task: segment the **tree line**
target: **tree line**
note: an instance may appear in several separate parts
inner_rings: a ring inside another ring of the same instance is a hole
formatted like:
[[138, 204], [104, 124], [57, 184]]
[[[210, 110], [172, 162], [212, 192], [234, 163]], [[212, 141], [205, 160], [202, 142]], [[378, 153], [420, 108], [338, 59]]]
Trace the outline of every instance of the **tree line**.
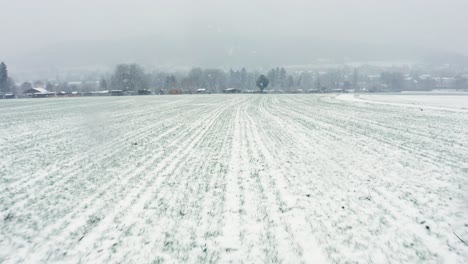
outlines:
[[[111, 84], [106, 87], [112, 87], [112, 89], [127, 90], [135, 91], [143, 89], [156, 89], [163, 90], [180, 89], [186, 92], [193, 92], [199, 89], [206, 89], [213, 92], [220, 92], [225, 89], [230, 88], [235, 88], [243, 90], [257, 90], [257, 81], [261, 73], [257, 71], [248, 72], [245, 68], [237, 70], [231, 69], [227, 72], [222, 70], [209, 68], [205, 69], [198, 67], [193, 68], [186, 73], [179, 73], [155, 72], [150, 73], [146, 72], [144, 68], [136, 64], [121, 64], [117, 65], [113, 73], [108, 79], [101, 79], [101, 88], [105, 88], [108, 82]], [[287, 76], [286, 71], [282, 68], [285, 78]], [[279, 77], [272, 80], [279, 81]], [[287, 82], [280, 82], [284, 84]]]
[[[220, 69], [195, 67], [186, 72], [147, 71], [143, 66], [136, 64], [118, 64], [111, 73], [103, 75], [99, 81], [85, 80], [77, 84], [70, 82], [36, 81], [32, 82], [25, 82], [16, 87], [13, 81], [9, 78], [2, 77], [2, 80], [8, 79], [8, 84], [3, 84], [1, 92], [5, 93], [8, 91], [21, 93], [33, 87], [41, 87], [51, 91], [62, 91], [69, 92], [73, 91], [86, 92], [98, 90], [120, 90], [137, 92], [139, 90], [168, 91], [177, 89], [184, 93], [196, 92], [197, 89], [206, 89], [211, 92], [221, 92], [229, 87], [245, 91], [266, 90], [264, 89], [281, 90], [286, 92], [298, 89], [332, 89], [340, 87], [353, 88], [355, 82], [343, 81], [345, 73], [337, 70], [324, 73], [317, 71], [304, 71], [289, 73], [284, 67], [276, 67], [264, 72], [256, 70], [250, 71], [244, 68], [225, 71]], [[3, 62], [2, 67], [6, 70], [6, 66]], [[7, 76], [6, 73], [0, 76]]]
[[3, 62], [1, 62], [0, 65], [0, 94], [6, 94], [11, 93], [15, 91], [15, 83], [13, 79], [8, 76], [8, 70], [6, 64]]
[[[340, 68], [327, 68], [289, 72], [284, 67], [276, 67], [265, 71], [249, 70], [245, 68], [225, 70], [210, 68], [195, 67], [187, 71], [149, 71], [139, 64], [118, 64], [113, 71], [105, 73], [92, 72], [90, 76], [85, 76], [75, 79], [66, 81], [48, 80], [40, 80], [16, 84], [9, 76], [6, 64], [2, 62], [0, 66], [0, 94], [15, 93], [19, 94], [33, 87], [45, 88], [50, 91], [81, 92], [87, 92], [99, 90], [121, 90], [137, 92], [139, 90], [166, 91], [177, 90], [183, 93], [190, 93], [195, 92], [199, 89], [204, 89], [216, 93], [228, 88], [233, 88], [245, 91], [263, 90], [268, 89], [287, 92], [293, 91], [297, 92], [314, 90], [326, 91], [356, 89], [365, 89], [369, 91], [390, 90], [394, 91], [405, 90], [426, 90], [441, 87], [436, 78], [431, 76], [426, 77], [417, 69], [406, 68], [396, 69], [392, 68], [388, 69], [374, 66], [362, 66], [358, 68], [344, 66]], [[432, 71], [427, 71], [435, 76], [448, 76], [454, 79], [452, 84], [448, 84], [446, 88], [468, 88], [468, 80], [466, 76], [456, 71], [445, 73], [436, 72]], [[264, 87], [265, 81], [264, 77], [268, 82], [268, 86]], [[261, 74], [263, 81], [259, 81]]]

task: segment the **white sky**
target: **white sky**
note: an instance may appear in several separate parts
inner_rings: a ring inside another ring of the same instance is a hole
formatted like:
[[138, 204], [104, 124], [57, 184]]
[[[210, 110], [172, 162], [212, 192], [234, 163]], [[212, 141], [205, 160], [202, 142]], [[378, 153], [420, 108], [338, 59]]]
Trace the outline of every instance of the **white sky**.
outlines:
[[26, 54], [37, 52], [44, 48], [60, 45], [68, 45], [76, 41], [88, 43], [110, 39], [118, 40], [143, 38], [147, 36], [178, 36], [193, 40], [200, 36], [214, 32], [227, 36], [234, 35], [250, 39], [263, 36], [288, 37], [298, 36], [343, 42], [419, 47], [428, 49], [463, 53], [468, 54], [468, 0], [302, 0], [235, 0], [229, 1], [217, 0], [76, 0], [0, 0], [0, 30], [1, 34], [0, 49], [0, 58], [13, 59]]

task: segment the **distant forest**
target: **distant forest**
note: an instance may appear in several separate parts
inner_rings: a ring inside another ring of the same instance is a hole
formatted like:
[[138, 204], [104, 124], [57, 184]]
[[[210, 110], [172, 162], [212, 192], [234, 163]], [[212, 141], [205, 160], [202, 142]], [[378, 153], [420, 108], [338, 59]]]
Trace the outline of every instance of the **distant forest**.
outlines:
[[13, 93], [20, 94], [31, 88], [43, 88], [53, 92], [84, 92], [110, 90], [117, 90], [128, 91], [149, 90], [155, 92], [176, 90], [182, 93], [191, 93], [201, 89], [214, 93], [221, 92], [225, 89], [234, 88], [246, 92], [259, 90], [256, 83], [259, 76], [263, 74], [268, 78], [269, 84], [266, 91], [285, 92], [331, 91], [341, 90], [346, 91], [378, 92], [387, 91], [449, 89], [468, 89], [468, 73], [466, 69], [452, 66], [394, 66], [388, 67], [371, 65], [351, 66], [343, 65], [336, 67], [324, 67], [306, 70], [288, 70], [284, 67], [276, 67], [265, 71], [249, 70], [245, 68], [225, 70], [213, 68], [204, 68], [196, 67], [186, 71], [173, 72], [163, 71], [149, 71], [139, 64], [118, 64], [112, 72], [88, 74], [77, 79], [33, 80], [17, 83], [9, 77], [6, 64], [2, 63], [0, 68], [0, 94]]

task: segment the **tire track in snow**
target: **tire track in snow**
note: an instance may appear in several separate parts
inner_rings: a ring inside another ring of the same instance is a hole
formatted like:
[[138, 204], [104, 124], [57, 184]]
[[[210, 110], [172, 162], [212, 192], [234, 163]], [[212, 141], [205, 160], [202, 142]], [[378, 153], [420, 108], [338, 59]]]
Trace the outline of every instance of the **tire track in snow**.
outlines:
[[[159, 112], [152, 117], [139, 116], [154, 108], [146, 99], [124, 99], [122, 109], [114, 109], [110, 122], [120, 122], [134, 114], [135, 118], [113, 128], [126, 131], [124, 137], [138, 136], [142, 144], [120, 148], [118, 139], [111, 140], [105, 148], [95, 150], [93, 158], [99, 158], [100, 167], [81, 168], [77, 165], [54, 176], [67, 177], [44, 190], [32, 185], [40, 195], [30, 195], [28, 199], [43, 197], [42, 201], [23, 203], [23, 212], [7, 222], [0, 222], [0, 262], [34, 261], [39, 262], [144, 262], [148, 261], [189, 262], [226, 262], [230, 261], [263, 262], [308, 262], [322, 250], [331, 262], [463, 262], [467, 257], [459, 240], [451, 234], [453, 229], [462, 237], [468, 235], [463, 229], [466, 212], [466, 163], [461, 159], [467, 150], [465, 144], [468, 139], [463, 132], [465, 115], [443, 116], [440, 112], [430, 111], [422, 113], [385, 106], [363, 107], [321, 96], [269, 95], [248, 95], [164, 97], [173, 99], [159, 110], [178, 115], [170, 118]], [[423, 144], [432, 134], [445, 132], [447, 137], [436, 138], [428, 144]], [[59, 129], [56, 135], [61, 136], [75, 128], [70, 124]], [[67, 161], [81, 160], [78, 152]], [[165, 136], [153, 137], [154, 131], [162, 131]], [[401, 148], [397, 145], [412, 140], [416, 141]], [[459, 147], [450, 146], [451, 140], [463, 145]], [[424, 128], [427, 119], [435, 124]], [[450, 130], [444, 132], [444, 126], [452, 126]], [[73, 179], [80, 174], [87, 174], [82, 178]], [[145, 102], [135, 110], [137, 102]], [[418, 116], [425, 119], [411, 121]]]
[[[169, 112], [169, 116], [159, 122], [150, 127], [146, 127], [137, 132], [133, 130], [129, 130], [126, 136], [120, 137], [116, 140], [112, 141], [107, 141], [106, 143], [97, 145], [97, 148], [87, 148], [79, 158], [73, 157], [68, 160], [66, 159], [61, 162], [68, 164], [72, 164], [91, 159], [87, 156], [92, 154], [93, 152], [97, 152], [94, 156], [104, 156], [99, 153], [100, 151], [108, 154], [110, 147], [114, 150], [111, 154], [113, 154], [121, 150], [121, 148], [115, 148], [115, 145], [122, 146], [127, 146], [127, 141], [131, 140], [139, 139], [138, 134], [144, 132], [151, 130], [159, 126], [159, 123], [162, 123], [170, 119], [171, 114]], [[27, 182], [29, 183], [22, 191], [36, 185], [39, 180], [42, 180], [45, 174], [41, 173], [43, 174], [33, 176], [35, 182], [31, 182], [30, 178], [20, 177], [23, 179], [18, 182], [13, 184], [8, 185], [13, 188], [16, 186], [21, 185]], [[46, 169], [50, 174], [64, 169], [62, 167], [58, 167], [52, 168], [47, 167], [43, 169]], [[73, 131], [65, 130], [61, 133], [65, 134], [75, 135], [77, 141], [81, 143], [83, 139], [74, 134]], [[54, 140], [57, 135], [51, 135], [48, 133], [40, 133], [46, 135], [44, 139], [50, 139]], [[126, 114], [129, 118], [136, 113], [132, 111]], [[83, 126], [78, 126], [74, 125], [77, 127], [76, 130], [83, 130]], [[77, 167], [73, 167], [66, 173], [68, 173], [77, 169]], [[100, 159], [94, 161], [99, 162], [103, 159], [108, 158], [105, 156]], [[25, 145], [31, 145], [30, 140], [26, 141]], [[172, 109], [167, 110], [176, 110], [179, 108], [176, 106]], [[35, 140], [41, 141], [43, 138], [36, 138]], [[110, 122], [117, 123], [113, 118]], [[129, 120], [125, 116], [122, 120]], [[145, 119], [149, 119], [147, 115]], [[62, 131], [61, 129], [56, 131]], [[19, 147], [16, 144], [15, 147]], [[26, 157], [30, 159], [32, 157]], [[63, 165], [67, 167], [69, 165]], [[68, 142], [72, 144], [72, 142]]]
[[[336, 164], [340, 164], [339, 160], [335, 160], [334, 162], [329, 164], [330, 165], [326, 165], [324, 169], [327, 170], [332, 167], [338, 165]], [[329, 150], [325, 150], [323, 154], [326, 155], [326, 153], [330, 153], [330, 151]], [[397, 211], [403, 207], [396, 207]], [[303, 145], [308, 145], [304, 143], [306, 142], [302, 142]], [[377, 156], [379, 156], [379, 153], [374, 154]], [[293, 129], [295, 135], [299, 133], [296, 133]], [[385, 168], [385, 165], [382, 165], [383, 168]], [[296, 147], [299, 149], [300, 149], [300, 146]], [[352, 148], [352, 146], [351, 146], [347, 148]], [[331, 147], [331, 149], [334, 149], [334, 147]], [[332, 159], [333, 159], [333, 157], [329, 157]], [[305, 139], [300, 139], [303, 140], [307, 140]], [[323, 228], [326, 229], [330, 229], [328, 228]], [[310, 143], [313, 144], [313, 142]], [[289, 119], [288, 117], [287, 119]], [[340, 144], [342, 144], [341, 142]], [[403, 178], [402, 180], [404, 180]], [[332, 185], [331, 187], [333, 187]], [[327, 189], [326, 187], [325, 189]], [[430, 240], [429, 238], [428, 240]], [[404, 175], [403, 176], [404, 178]]]
[[[119, 208], [119, 212], [115, 212], [111, 215], [106, 214], [105, 218], [99, 221], [98, 226], [93, 226], [91, 230], [86, 230], [86, 218], [97, 214], [102, 215], [109, 205], [115, 203], [110, 199], [123, 198], [119, 197], [109, 196], [109, 198], [102, 197], [90, 198], [87, 200], [94, 201], [99, 201], [100, 207], [96, 208], [96, 205], [86, 205], [90, 208], [94, 208], [93, 212], [80, 212], [80, 219], [71, 218], [72, 222], [79, 223], [82, 231], [69, 231], [75, 238], [85, 231], [86, 235], [80, 242], [81, 245], [86, 244], [86, 241], [93, 240], [97, 234], [92, 230], [102, 231], [100, 227], [105, 226], [112, 220], [115, 220], [118, 215], [124, 215], [126, 210], [136, 203], [133, 197], [140, 198], [145, 191], [153, 185], [156, 178], [144, 179], [145, 171], [151, 168], [153, 163], [149, 162], [146, 166], [136, 172], [132, 172], [132, 176], [125, 180], [132, 181], [129, 186], [125, 183], [120, 183], [119, 189], [112, 192], [102, 191], [101, 193], [105, 195], [119, 194], [124, 192], [126, 197], [130, 197], [121, 200], [120, 204], [115, 205], [114, 208]], [[210, 124], [216, 119], [215, 116], [220, 114], [215, 112], [214, 114], [204, 116], [195, 123], [190, 125], [193, 127], [183, 130], [188, 134], [181, 134], [170, 144], [177, 148], [169, 151], [169, 156], [165, 157], [158, 163], [160, 168], [151, 173], [157, 176], [162, 169], [162, 174], [171, 174], [176, 167], [174, 166], [180, 161], [174, 157], [181, 156], [182, 161], [189, 153], [192, 148], [202, 137], [206, 130], [200, 128], [203, 127], [210, 127]], [[60, 258], [63, 251], [53, 252], [54, 257]], [[76, 226], [77, 224], [69, 223], [65, 223], [69, 226]], [[152, 157], [152, 161], [157, 161], [159, 157]], [[72, 241], [71, 247], [78, 243]], [[159, 178], [157, 182], [162, 182], [163, 178]], [[181, 138], [185, 141], [178, 142]], [[139, 182], [144, 180], [144, 184]], [[168, 159], [169, 163], [164, 162]], [[60, 231], [65, 228], [59, 228]], [[190, 131], [196, 131], [193, 133]], [[61, 236], [59, 233], [57, 236]]]
[[276, 233], [283, 238], [276, 239], [281, 243], [283, 248], [280, 256], [286, 260], [294, 262], [307, 262], [322, 263], [326, 261], [323, 255], [309, 230], [308, 224], [297, 203], [298, 197], [289, 193], [287, 184], [288, 180], [283, 179], [290, 173], [283, 169], [283, 165], [279, 165], [273, 153], [284, 147], [276, 142], [272, 146], [270, 133], [283, 133], [282, 128], [274, 126], [268, 129], [265, 128], [273, 123], [258, 114], [266, 113], [265, 105], [270, 103], [271, 97], [263, 97], [259, 104], [252, 104], [259, 107], [253, 110], [254, 115], [249, 115], [250, 122], [255, 127], [254, 132], [251, 136], [255, 139], [255, 145], [260, 149], [260, 161], [266, 165], [263, 170], [267, 176], [261, 179], [263, 187], [266, 191], [265, 198], [269, 200], [270, 210], [273, 219], [277, 221], [276, 225], [278, 225]]
[[[93, 201], [97, 201], [100, 199], [97, 199], [96, 195], [100, 193], [101, 193], [102, 195], [103, 191], [98, 191], [96, 192], [97, 194], [90, 197], [88, 197], [88, 200]], [[111, 183], [107, 184], [108, 188], [109, 188], [113, 185]], [[203, 117], [207, 120], [209, 120], [210, 116], [206, 116], [208, 117]], [[180, 135], [180, 138], [183, 138], [184, 136], [185, 135]], [[86, 204], [86, 202], [82, 202], [81, 204]], [[82, 208], [82, 206], [78, 206], [78, 208]], [[132, 168], [129, 168], [129, 170], [132, 170]], [[93, 198], [93, 196], [95, 196], [96, 198]], [[77, 210], [79, 209], [75, 209], [75, 211]], [[59, 191], [58, 189], [57, 191]]]
[[[178, 163], [184, 159], [183, 165], [178, 167], [173, 170], [168, 172], [166, 178], [160, 187], [156, 188], [151, 188], [144, 197], [150, 197], [141, 199], [139, 205], [132, 207], [134, 213], [125, 214], [123, 222], [129, 221], [136, 223], [131, 227], [139, 235], [134, 235], [127, 237], [122, 237], [119, 241], [116, 250], [125, 252], [129, 249], [125, 245], [131, 242], [134, 237], [139, 239], [146, 234], [150, 236], [155, 234], [160, 238], [152, 243], [148, 243], [146, 247], [142, 248], [151, 259], [156, 259], [155, 251], [162, 255], [167, 256], [163, 259], [170, 260], [187, 261], [188, 258], [196, 259], [202, 251], [200, 243], [196, 242], [194, 231], [198, 226], [193, 226], [193, 221], [199, 220], [199, 215], [201, 208], [197, 208], [197, 205], [204, 201], [205, 193], [198, 192], [194, 195], [195, 190], [191, 186], [197, 182], [197, 176], [204, 175], [203, 169], [211, 169], [202, 165], [209, 159], [218, 155], [217, 150], [212, 148], [211, 144], [215, 141], [217, 136], [223, 136], [222, 126], [217, 126], [215, 122], [206, 127], [205, 132], [201, 137], [199, 141], [195, 142], [187, 156], [174, 160]], [[142, 218], [146, 216], [144, 213], [140, 213], [137, 221], [131, 219], [130, 216], [136, 214], [140, 209], [149, 207], [153, 208], [151, 211], [156, 213], [159, 218], [152, 217], [149, 221], [159, 226], [149, 229], [141, 226]], [[197, 154], [199, 149], [205, 147], [210, 149], [210, 155], [204, 157]], [[220, 109], [215, 121], [226, 119], [222, 116], [225, 109]], [[118, 262], [126, 262], [126, 259], [117, 259]], [[216, 175], [216, 171], [211, 170], [210, 172]], [[164, 214], [158, 213], [162, 208]], [[210, 181], [210, 177], [204, 180]], [[170, 215], [170, 221], [166, 218]], [[178, 233], [182, 233], [180, 238]], [[189, 235], [190, 239], [186, 239]], [[125, 256], [125, 253], [120, 253]]]
[[[67, 178], [61, 178], [60, 184], [69, 178], [74, 175], [70, 173], [79, 169], [87, 171], [86, 170], [121, 151], [125, 148], [129, 149], [131, 146], [127, 143], [130, 141], [135, 141], [145, 137], [150, 133], [154, 133], [158, 134], [165, 129], [159, 126], [169, 120], [172, 114], [168, 113], [170, 116], [150, 126], [146, 126], [136, 131], [134, 130], [129, 130], [125, 136], [119, 137], [115, 140], [107, 140], [104, 144], [100, 144], [95, 148], [91, 148], [77, 159], [72, 157], [71, 161], [63, 161], [63, 165], [52, 169], [46, 168], [49, 175], [45, 174], [41, 171], [41, 174], [33, 176], [34, 182], [29, 178], [23, 178], [23, 180], [17, 183], [9, 184], [9, 191], [19, 199], [16, 200], [24, 200], [24, 197], [18, 196], [17, 194], [22, 192], [29, 191], [31, 187], [36, 187], [38, 191], [44, 188], [36, 183], [40, 182], [46, 176], [52, 177], [51, 175], [55, 172], [71, 176]], [[27, 182], [27, 185], [18, 191], [10, 190]], [[147, 117], [143, 120], [137, 121], [141, 123], [152, 119]], [[86, 162], [84, 166], [80, 164], [77, 166], [79, 162], [84, 162], [87, 161], [92, 161], [90, 162]], [[177, 106], [173, 109], [178, 110]], [[155, 127], [159, 130], [154, 131]], [[37, 191], [32, 192], [37, 194]], [[109, 149], [113, 149], [110, 152]], [[90, 158], [89, 155], [93, 155]]]

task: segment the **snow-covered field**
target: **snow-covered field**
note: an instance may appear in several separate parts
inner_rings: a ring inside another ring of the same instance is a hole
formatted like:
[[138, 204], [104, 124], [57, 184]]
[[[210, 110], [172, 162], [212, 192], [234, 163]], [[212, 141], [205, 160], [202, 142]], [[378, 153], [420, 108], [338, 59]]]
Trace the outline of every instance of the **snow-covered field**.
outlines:
[[0, 263], [42, 263], [46, 262], [87, 263], [144, 263], [173, 262], [208, 263], [216, 262], [277, 263], [468, 263], [468, 237], [468, 114], [464, 108], [437, 104], [432, 107], [408, 107], [414, 98], [388, 99], [378, 104], [350, 96], [312, 95], [188, 95], [169, 96], [49, 99], [0, 101]]
[[458, 95], [448, 94], [442, 95], [434, 93], [428, 93], [424, 94], [361, 94], [357, 95], [351, 94], [342, 94], [338, 97], [343, 100], [354, 101], [365, 101], [369, 103], [393, 105], [397, 106], [425, 108], [440, 110], [460, 112], [468, 112], [468, 93], [461, 93]]

